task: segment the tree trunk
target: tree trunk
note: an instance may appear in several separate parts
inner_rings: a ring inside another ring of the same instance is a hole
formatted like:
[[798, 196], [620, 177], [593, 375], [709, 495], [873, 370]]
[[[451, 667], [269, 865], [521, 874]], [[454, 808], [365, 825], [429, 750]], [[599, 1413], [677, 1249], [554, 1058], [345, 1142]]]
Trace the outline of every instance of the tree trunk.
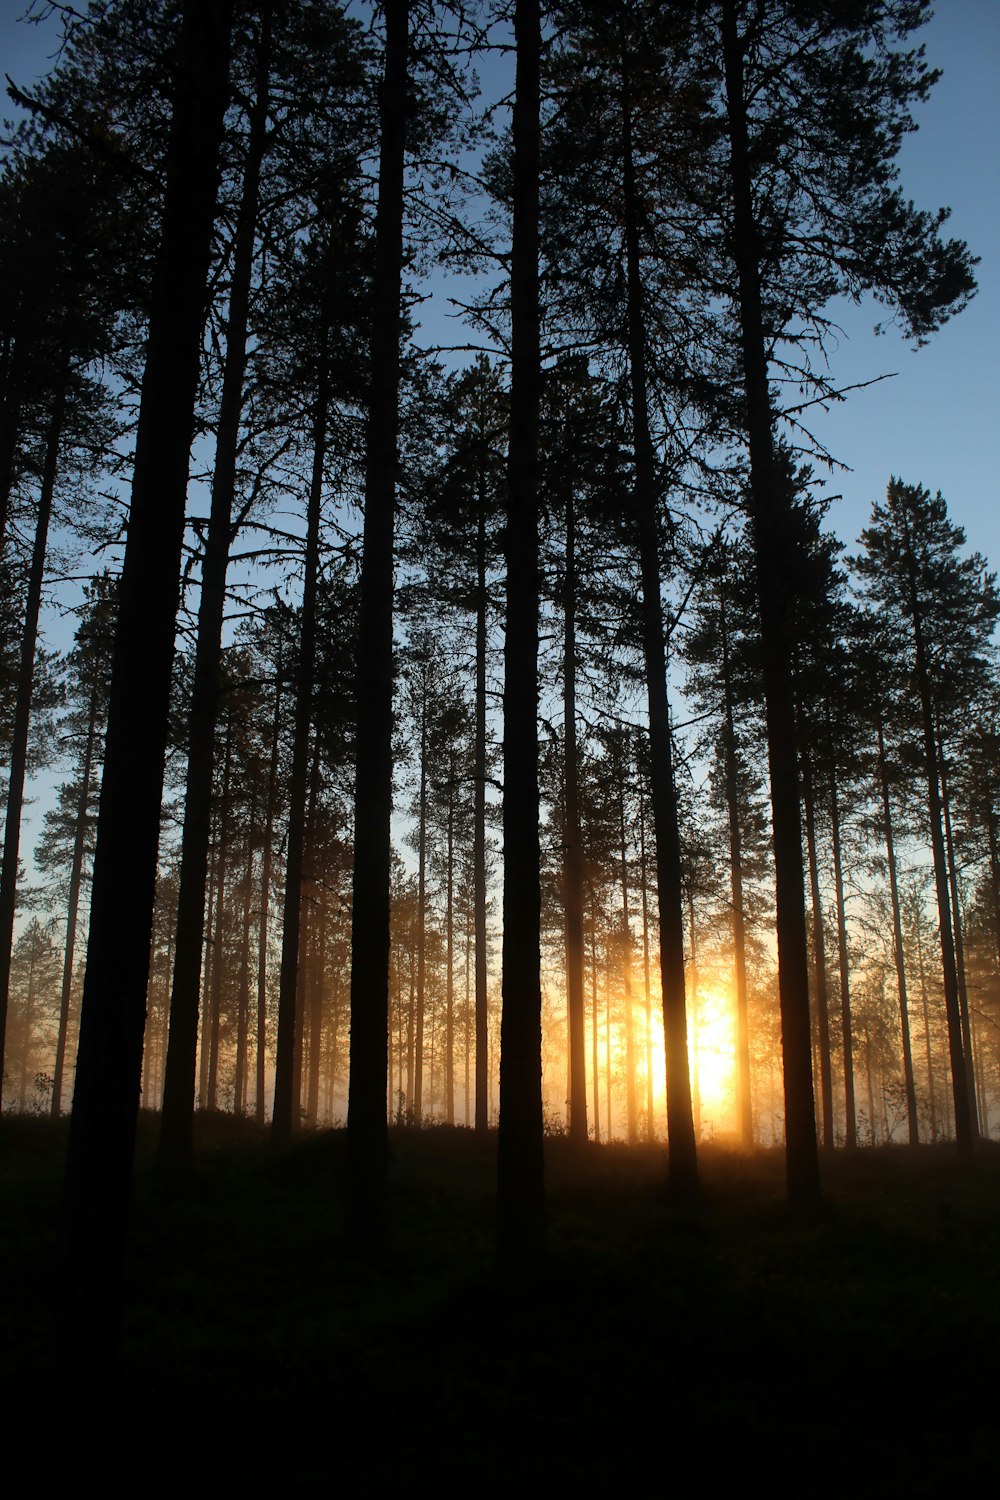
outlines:
[[80, 793], [77, 804], [70, 880], [59, 1017], [53, 1081], [52, 1117], [57, 1120], [61, 1113], [65, 1062], [80, 893], [82, 886], [94, 751], [96, 734], [98, 693], [95, 685], [91, 691], [86, 742], [81, 771]]
[[624, 785], [625, 769], [623, 765], [623, 783], [620, 789], [619, 808], [619, 825], [622, 913], [622, 961], [626, 1046], [626, 1097], [628, 1138], [630, 1144], [635, 1144], [638, 1134], [637, 1101], [635, 1078], [635, 1065], [630, 908], [625, 820]]
[[733, 206], [732, 252], [736, 270], [750, 468], [750, 509], [758, 582], [776, 885], [776, 913], [785, 1103], [786, 1167], [789, 1200], [798, 1207], [814, 1207], [821, 1197], [811, 1062], [807, 951], [792, 669], [794, 571], [786, 505], [780, 492], [775, 471], [770, 392], [760, 282], [761, 239], [754, 219], [753, 188], [743, 88], [743, 53], [737, 27], [737, 0], [723, 0], [722, 28]]
[[652, 1019], [649, 929], [648, 871], [645, 829], [645, 802], [640, 768], [638, 784], [639, 790], [640, 889], [641, 895], [643, 963], [645, 1014], [646, 1089], [647, 1139], [651, 1144], [655, 1138], [655, 1123], [653, 1073]]
[[356, 1240], [377, 1243], [382, 1240], [387, 1149], [386, 1088], [389, 960], [392, 766], [393, 545], [398, 429], [403, 203], [409, 7], [405, 0], [386, 0], [385, 73], [381, 98], [379, 186], [375, 233], [372, 303], [371, 388], [366, 441], [365, 505], [361, 578], [351, 977], [350, 1081], [348, 1127], [350, 1218]]
[[252, 797], [247, 842], [247, 859], [244, 882], [237, 1006], [237, 1028], [234, 1085], [234, 1116], [241, 1119], [245, 1113], [249, 1022], [249, 994], [250, 940], [256, 809], [256, 801]]
[[696, 1138], [700, 1140], [702, 1130], [698, 1025], [699, 981], [697, 953], [695, 915], [693, 897], [689, 891], [688, 899], [690, 939], [690, 990], [691, 1012], [692, 1054], [692, 1108]]
[[256, 1088], [255, 1113], [258, 1126], [263, 1127], [265, 1123], [267, 1000], [267, 946], [274, 825], [278, 783], [282, 686], [282, 659], [280, 647], [276, 667], [276, 681], [262, 857], [258, 944], [256, 1068]]
[[209, 1000], [208, 1068], [206, 1106], [210, 1112], [218, 1111], [218, 1084], [221, 1016], [223, 983], [228, 978], [225, 954], [225, 896], [230, 833], [230, 817], [232, 738], [230, 718], [227, 725], [224, 765], [219, 807], [219, 848], [216, 884], [215, 917], [213, 940], [214, 950]]
[[453, 1126], [455, 1117], [454, 1102], [454, 882], [454, 811], [455, 788], [454, 769], [451, 770], [448, 792], [446, 901], [446, 1028], [445, 1051], [445, 1122]]
[[204, 938], [205, 901], [211, 818], [214, 746], [220, 691], [220, 670], [227, 570], [231, 543], [232, 513], [244, 391], [250, 299], [260, 174], [267, 138], [272, 5], [263, 3], [256, 63], [256, 99], [252, 110], [241, 201], [234, 243], [232, 280], [226, 326], [226, 346], [209, 517], [203, 562], [188, 737], [188, 750], [170, 1025], [157, 1167], [167, 1174], [185, 1175], [191, 1171], [199, 999]]
[[823, 1149], [831, 1152], [835, 1143], [827, 970], [825, 951], [825, 926], [820, 885], [815, 826], [815, 801], [811, 759], [807, 751], [802, 749], [802, 786], [812, 906], [814, 983], [819, 1049], [823, 1130]]
[[893, 924], [893, 947], [898, 989], [905, 1088], [907, 1103], [908, 1137], [910, 1146], [919, 1145], [919, 1128], [908, 1011], [905, 960], [889, 785], [881, 711], [877, 705], [878, 769], [883, 811], [883, 827], [889, 876]]
[[720, 584], [720, 619], [725, 717], [724, 738], [725, 783], [730, 847], [732, 914], [737, 1010], [737, 1116], [740, 1139], [745, 1150], [753, 1147], [753, 1125], [751, 1093], [746, 958], [746, 940], [743, 880], [742, 839], [739, 799], [738, 756], [735, 725], [724, 586]]
[[599, 1144], [601, 1139], [599, 1085], [599, 1026], [598, 973], [596, 941], [597, 915], [592, 886], [591, 889], [590, 959], [591, 979], [591, 1006], [592, 1034], [591, 1038], [594, 1105], [593, 1112], [595, 1144]]
[[586, 1062], [583, 929], [583, 865], [579, 805], [579, 762], [576, 714], [576, 532], [573, 486], [570, 481], [565, 488], [565, 516], [566, 520], [563, 663], [564, 758], [565, 772], [565, 816], [563, 838], [563, 880], [569, 1050], [569, 1136], [577, 1144], [585, 1144], [588, 1138], [586, 1099]]
[[320, 376], [313, 418], [313, 458], [307, 509], [306, 545], [289, 798], [274, 1094], [271, 1134], [272, 1144], [279, 1149], [286, 1148], [299, 1121], [299, 1099], [295, 1093], [296, 1059], [302, 1041], [297, 1022], [301, 911], [306, 827], [306, 808], [315, 665], [321, 502], [326, 451], [329, 392], [327, 361], [328, 327], [325, 322], [321, 335]]
[[420, 776], [418, 813], [417, 956], [414, 1110], [415, 1123], [422, 1123], [423, 1104], [423, 1067], [426, 988], [426, 874], [428, 779], [427, 665], [422, 663], [421, 684]]
[[831, 826], [834, 862], [838, 936], [838, 957], [840, 973], [843, 1058], [845, 1097], [845, 1145], [848, 1150], [856, 1148], [857, 1138], [852, 1027], [850, 1010], [849, 957], [844, 894], [839, 807], [835, 769], [831, 767]]
[[2, 871], [0, 875], [0, 1105], [2, 1101], [2, 1081], [17, 889], [21, 821], [26, 770], [38, 627], [49, 528], [56, 481], [60, 442], [63, 425], [69, 373], [66, 365], [57, 389], [47, 435], [26, 600], [18, 670], [5, 824]]
[[910, 615], [914, 633], [915, 671], [921, 707], [928, 808], [938, 910], [946, 1014], [948, 1026], [956, 1141], [960, 1155], [971, 1156], [975, 1149], [975, 1129], [962, 1034], [962, 1024], [946, 855], [942, 823], [941, 795], [938, 776], [938, 764], [931, 691], [916, 580], [915, 562], [907, 517], [902, 510], [907, 560]]
[[486, 704], [487, 604], [486, 566], [486, 510], [485, 477], [480, 463], [478, 492], [476, 561], [477, 575], [476, 598], [475, 735], [474, 764], [474, 850], [475, 966], [475, 1128], [478, 1135], [485, 1135], [489, 1123], [487, 923], [486, 822], [487, 735]]
[[930, 1028], [930, 1017], [926, 970], [924, 960], [919, 908], [914, 914], [914, 928], [916, 939], [919, 979], [921, 991], [926, 1063], [928, 1075], [929, 1097], [929, 1105], [931, 1121], [931, 1139], [933, 1143], [938, 1139], [935, 1083]]
[[939, 722], [936, 735], [939, 751], [939, 769], [949, 889], [951, 900], [954, 935], [956, 974], [957, 978], [967, 1085], [974, 1128], [981, 1114], [977, 1106], [976, 1076], [964, 951], [963, 923], [952, 827], [951, 808], [947, 772], [947, 764]]
[[664, 623], [661, 596], [655, 459], [648, 414], [645, 325], [642, 298], [637, 194], [633, 156], [628, 62], [622, 57], [623, 175], [628, 311], [628, 347], [635, 475], [632, 500], [638, 541], [642, 598], [641, 628], [649, 724], [652, 804], [660, 933], [660, 953], [666, 1060], [667, 1118], [670, 1193], [687, 1199], [698, 1193], [698, 1166], [690, 1081], [685, 997], [682, 870], [668, 705]]
[[92, 1370], [116, 1348], [140, 1079], [163, 777], [189, 460], [218, 177], [218, 156], [227, 97], [231, 0], [186, 0], [182, 18], [158, 262], [155, 275], [137, 432], [129, 526], [121, 581], [92, 893], [89, 943], [64, 1194], [65, 1340], [70, 1363]]
[[503, 920], [500, 1118], [499, 1122], [497, 1231], [500, 1264], [508, 1270], [534, 1263], [544, 1253], [546, 1231], [541, 1083], [540, 870], [537, 706], [539, 611], [538, 550], [538, 455], [541, 379], [538, 264], [540, 108], [540, 9], [538, 0], [515, 0], [516, 77], [513, 119], [513, 239], [511, 255], [511, 419], [508, 464], [508, 500], [505, 545], [507, 576], [504, 675]]

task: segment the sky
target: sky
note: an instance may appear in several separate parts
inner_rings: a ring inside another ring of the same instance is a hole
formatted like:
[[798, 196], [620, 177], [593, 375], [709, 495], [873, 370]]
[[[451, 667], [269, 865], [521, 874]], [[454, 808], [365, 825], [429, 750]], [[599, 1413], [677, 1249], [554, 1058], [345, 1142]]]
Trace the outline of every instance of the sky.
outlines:
[[[852, 546], [875, 500], [883, 496], [890, 474], [944, 493], [952, 517], [966, 528], [970, 545], [985, 553], [992, 566], [1000, 566], [1000, 224], [1000, 0], [939, 0], [932, 20], [921, 35], [931, 65], [942, 69], [942, 78], [918, 116], [919, 130], [905, 141], [900, 160], [902, 189], [921, 209], [952, 208], [947, 232], [965, 240], [980, 258], [978, 295], [966, 312], [946, 325], [922, 350], [914, 351], [892, 330], [877, 339], [872, 331], [881, 309], [844, 307], [842, 322], [845, 337], [832, 354], [831, 369], [841, 387], [891, 374], [892, 378], [855, 392], [827, 413], [813, 412], [813, 430], [846, 470], [829, 475], [828, 493], [842, 495], [830, 515], [830, 525]], [[23, 20], [29, 0], [0, 0], [0, 70], [28, 88], [51, 64], [59, 35], [55, 17], [31, 26]], [[45, 13], [46, 5], [35, 3], [34, 13]], [[8, 102], [4, 114], [16, 113]]]

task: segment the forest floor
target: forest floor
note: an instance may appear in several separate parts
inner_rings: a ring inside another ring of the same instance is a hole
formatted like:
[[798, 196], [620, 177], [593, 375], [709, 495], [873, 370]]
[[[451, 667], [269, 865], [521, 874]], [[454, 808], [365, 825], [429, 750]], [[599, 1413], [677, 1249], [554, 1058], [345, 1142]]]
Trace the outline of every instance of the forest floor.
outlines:
[[40, 1494], [60, 1494], [50, 1467], [61, 1455], [75, 1474], [89, 1470], [104, 1492], [256, 1495], [314, 1484], [376, 1493], [507, 1493], [513, 1485], [590, 1494], [635, 1483], [691, 1495], [755, 1481], [770, 1494], [926, 1494], [995, 1479], [1000, 1451], [1000, 1147], [963, 1167], [949, 1147], [840, 1151], [824, 1163], [825, 1210], [808, 1221], [790, 1215], [783, 1202], [783, 1155], [703, 1147], [704, 1202], [693, 1212], [669, 1208], [663, 1150], [616, 1145], [575, 1152], [558, 1136], [546, 1142], [550, 1255], [537, 1279], [515, 1288], [500, 1285], [493, 1266], [495, 1140], [448, 1128], [392, 1131], [391, 1248], [378, 1265], [348, 1255], [342, 1240], [343, 1132], [314, 1133], [276, 1157], [251, 1126], [200, 1118], [196, 1177], [186, 1192], [163, 1196], [150, 1172], [156, 1120], [141, 1121], [124, 1346], [118, 1372], [91, 1391], [53, 1366], [58, 1288], [53, 1231], [66, 1124], [4, 1117], [0, 1124], [2, 1405], [10, 1434], [1, 1471], [30, 1473]]

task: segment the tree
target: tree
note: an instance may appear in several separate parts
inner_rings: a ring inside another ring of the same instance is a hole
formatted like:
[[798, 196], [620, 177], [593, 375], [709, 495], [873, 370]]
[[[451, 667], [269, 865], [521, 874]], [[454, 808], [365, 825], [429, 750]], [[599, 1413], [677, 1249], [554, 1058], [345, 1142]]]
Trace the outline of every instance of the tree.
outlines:
[[540, 877], [538, 751], [538, 675], [539, 595], [538, 572], [538, 461], [541, 382], [538, 260], [541, 12], [537, 0], [515, 0], [516, 73], [513, 122], [513, 237], [511, 253], [511, 412], [505, 557], [507, 566], [504, 675], [503, 917], [501, 1059], [497, 1226], [500, 1263], [509, 1269], [532, 1264], [543, 1252], [545, 1237], [543, 1126], [541, 1090]]
[[[885, 0], [845, 9], [781, 1], [763, 8], [738, 0], [719, 0], [713, 61], [721, 80], [725, 150], [720, 247], [732, 269], [729, 287], [739, 331], [750, 478], [749, 505], [759, 584], [777, 892], [777, 921], [786, 1103], [789, 1198], [806, 1206], [820, 1194], [813, 1109], [800, 822], [794, 749], [790, 502], [774, 457], [775, 403], [769, 373], [779, 337], [799, 352], [822, 323], [824, 306], [839, 291], [859, 299], [868, 290], [897, 310], [904, 327], [918, 340], [925, 338], [973, 292], [972, 261], [964, 244], [939, 237], [946, 213], [921, 214], [894, 188], [895, 156], [911, 121], [910, 106], [925, 97], [933, 80], [919, 53], [893, 51], [925, 18], [927, 5]], [[811, 371], [791, 362], [800, 379], [817, 380]]]
[[393, 547], [399, 413], [401, 276], [403, 251], [403, 190], [410, 19], [408, 0], [387, 0], [384, 70], [380, 110], [379, 178], [373, 268], [370, 387], [366, 433], [365, 502], [360, 590], [351, 973], [351, 1066], [348, 1120], [350, 1202], [354, 1232], [363, 1242], [381, 1240], [386, 1162], [386, 1114], [391, 866], [392, 730]]
[[153, 291], [133, 474], [129, 530], [122, 574], [92, 890], [90, 929], [76, 1080], [64, 1192], [68, 1352], [74, 1361], [109, 1355], [117, 1343], [120, 1289], [139, 1093], [164, 762], [189, 458], [217, 183], [219, 147], [227, 99], [231, 0], [187, 0], [175, 56], [175, 88], [159, 257]]
[[[863, 553], [855, 562], [870, 598], [888, 612], [896, 625], [896, 642], [912, 672], [923, 747], [923, 765], [938, 914], [957, 1141], [964, 1155], [974, 1150], [976, 1130], [971, 1090], [967, 1039], [963, 1044], [963, 1023], [955, 938], [955, 916], [945, 844], [940, 732], [941, 716], [956, 710], [956, 690], [989, 652], [991, 632], [1000, 614], [996, 575], [988, 572], [981, 554], [961, 555], [965, 532], [949, 520], [943, 496], [892, 478], [883, 504], [873, 505], [872, 523], [862, 534]], [[903, 647], [903, 629], [909, 639]]]

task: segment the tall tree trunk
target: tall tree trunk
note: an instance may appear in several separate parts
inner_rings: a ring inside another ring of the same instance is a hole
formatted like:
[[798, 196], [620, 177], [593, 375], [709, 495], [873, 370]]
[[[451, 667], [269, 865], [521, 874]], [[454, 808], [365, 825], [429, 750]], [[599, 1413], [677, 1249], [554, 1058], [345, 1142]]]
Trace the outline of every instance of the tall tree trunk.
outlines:
[[845, 1101], [845, 1147], [852, 1150], [857, 1144], [853, 1041], [850, 1007], [849, 958], [842, 861], [840, 817], [835, 768], [831, 768], [831, 828], [833, 848], [838, 937], [838, 957], [840, 974], [842, 1034]]
[[563, 687], [565, 788], [565, 813], [563, 839], [563, 881], [569, 1048], [569, 1136], [578, 1145], [587, 1141], [583, 918], [583, 865], [579, 805], [579, 764], [576, 703], [576, 524], [572, 481], [565, 488], [565, 516], [566, 520], [563, 663]]
[[698, 1026], [699, 984], [695, 917], [693, 896], [689, 889], [688, 897], [690, 942], [690, 985], [692, 1052], [692, 1106], [696, 1138], [700, 1139], [702, 1127], [701, 1107], [700, 1071]]
[[593, 889], [591, 885], [590, 961], [591, 981], [591, 1007], [592, 1029], [591, 1043], [592, 1055], [592, 1071], [594, 1102], [593, 1115], [595, 1144], [599, 1144], [601, 1139], [599, 1085], [599, 1014], [598, 991], [598, 971], [596, 941], [597, 915]]
[[321, 502], [326, 451], [329, 398], [328, 348], [329, 328], [325, 318], [321, 336], [321, 368], [313, 418], [313, 457], [307, 508], [306, 545], [291, 765], [278, 1012], [274, 1099], [271, 1132], [272, 1145], [280, 1149], [288, 1146], [299, 1119], [299, 1100], [295, 1092], [296, 1060], [302, 1042], [297, 1022], [300, 950], [310, 737], [314, 689]]
[[540, 9], [538, 0], [515, 0], [516, 76], [513, 121], [513, 239], [511, 255], [511, 419], [508, 464], [508, 498], [505, 549], [507, 567], [504, 675], [503, 918], [500, 1118], [499, 1122], [497, 1231], [500, 1262], [507, 1269], [535, 1262], [544, 1251], [546, 1233], [541, 1083], [540, 868], [537, 706], [539, 626], [538, 535], [538, 454], [541, 382], [538, 265], [540, 111]]
[[423, 1066], [426, 993], [426, 878], [428, 787], [428, 702], [427, 665], [422, 663], [421, 681], [420, 772], [418, 811], [417, 950], [414, 1114], [416, 1124], [422, 1123], [423, 1103]]
[[296, 1128], [302, 1117], [302, 1080], [307, 1040], [311, 1059], [313, 1043], [312, 1031], [306, 1031], [306, 1020], [309, 1013], [309, 998], [313, 988], [316, 953], [314, 926], [317, 914], [316, 847], [316, 824], [320, 784], [321, 761], [318, 733], [313, 739], [307, 808], [304, 831], [298, 956], [296, 977], [294, 1046], [291, 1090], [293, 1105], [293, 1124]]
[[753, 1126], [750, 1069], [745, 917], [743, 883], [742, 837], [739, 798], [739, 766], [734, 711], [724, 585], [720, 584], [720, 620], [725, 718], [724, 735], [725, 783], [730, 847], [732, 915], [737, 1011], [737, 1114], [740, 1139], [745, 1150], [753, 1147]]
[[942, 822], [941, 795], [931, 690], [917, 586], [915, 557], [904, 507], [902, 513], [908, 573], [909, 610], [914, 633], [915, 671], [921, 708], [928, 810], [935, 878], [954, 1108], [956, 1142], [961, 1156], [971, 1156], [975, 1149], [975, 1128], [962, 1033], [962, 1024], [946, 855]]
[[215, 834], [210, 840], [211, 867], [209, 874], [206, 928], [206, 951], [203, 966], [203, 983], [200, 1001], [200, 1027], [201, 1043], [198, 1061], [198, 1107], [201, 1111], [207, 1108], [209, 1063], [210, 1055], [211, 1003], [214, 968], [218, 958], [217, 948], [211, 938], [215, 928], [215, 916], [218, 884], [220, 823], [217, 810], [213, 818]]
[[254, 846], [256, 829], [256, 799], [252, 796], [247, 841], [247, 859], [244, 881], [237, 1005], [237, 1027], [234, 1084], [234, 1116], [241, 1119], [245, 1113], [249, 1024], [249, 987]]
[[256, 1090], [255, 1113], [258, 1126], [264, 1127], [265, 1121], [267, 1002], [267, 947], [274, 826], [278, 787], [282, 686], [282, 657], [280, 646], [276, 668], [276, 679], [263, 843], [258, 938], [256, 1069], [255, 1084]]
[[372, 296], [371, 378], [366, 445], [365, 504], [361, 578], [351, 977], [350, 1083], [348, 1121], [350, 1216], [356, 1240], [382, 1240], [387, 1149], [386, 1087], [390, 914], [392, 747], [393, 545], [398, 430], [403, 204], [409, 10], [406, 0], [385, 0], [386, 46], [380, 120], [381, 135]]
[[977, 1105], [976, 1076], [964, 949], [963, 920], [955, 854], [946, 756], [939, 721], [936, 736], [939, 749], [939, 770], [949, 888], [951, 900], [954, 936], [955, 958], [967, 1084], [974, 1126], [980, 1115]]
[[886, 847], [893, 925], [893, 949], [897, 980], [900, 1013], [901, 1039], [907, 1107], [908, 1135], [910, 1146], [919, 1145], [919, 1127], [909, 1021], [905, 961], [889, 782], [881, 710], [877, 704], [878, 769], [883, 813], [883, 831]]
[[69, 376], [68, 366], [64, 365], [49, 420], [29, 575], [19, 661], [4, 835], [3, 862], [0, 874], [0, 1103], [2, 1099], [3, 1063], [15, 919], [21, 821], [26, 770], [38, 627], [48, 534], [55, 488]]
[[208, 1069], [206, 1107], [211, 1112], [218, 1111], [219, 1051], [223, 984], [228, 977], [225, 953], [225, 896], [230, 834], [231, 767], [232, 761], [232, 731], [231, 718], [227, 721], [225, 752], [219, 810], [219, 847], [216, 883], [215, 920], [213, 939], [214, 954], [209, 999]]
[[85, 747], [81, 769], [80, 791], [77, 803], [69, 890], [58, 1030], [53, 1078], [52, 1117], [57, 1120], [61, 1114], [66, 1052], [80, 894], [82, 886], [97, 720], [98, 692], [95, 684], [91, 691]]
[[175, 87], [159, 254], [155, 274], [137, 433], [129, 524], [120, 591], [92, 891], [89, 943], [64, 1194], [63, 1241], [67, 1356], [91, 1370], [116, 1348], [139, 1090], [176, 613], [178, 605], [187, 480], [218, 175], [218, 160], [228, 89], [229, 35], [233, 0], [185, 0], [174, 73]]
[[924, 960], [920, 913], [918, 908], [914, 916], [914, 928], [916, 941], [924, 1026], [925, 1053], [928, 1076], [930, 1118], [931, 1118], [931, 1139], [934, 1143], [938, 1139], [935, 1084], [931, 1036], [929, 1002], [926, 970]]
[[446, 1027], [445, 1050], [445, 1118], [449, 1126], [454, 1124], [454, 953], [454, 807], [455, 791], [454, 768], [449, 778], [447, 828], [446, 915]]
[[815, 829], [815, 800], [811, 757], [807, 749], [802, 750], [802, 786], [812, 906], [814, 983], [819, 1049], [823, 1135], [823, 1150], [832, 1151], [835, 1141], [833, 1102], [828, 987], [825, 944], [825, 930]]
[[655, 1121], [653, 1075], [653, 1048], [649, 928], [648, 869], [645, 829], [645, 800], [640, 766], [638, 783], [639, 797], [640, 884], [641, 900], [643, 968], [645, 1015], [646, 1090], [647, 1139], [651, 1144], [655, 1138]]
[[319, 1124], [319, 1108], [325, 979], [326, 933], [327, 914], [325, 901], [318, 899], [315, 917], [315, 939], [312, 965], [310, 1003], [310, 1042], [309, 1069], [306, 1108], [306, 1122], [313, 1129]]
[[798, 1207], [812, 1207], [821, 1197], [811, 1061], [807, 950], [791, 650], [794, 629], [793, 610], [794, 567], [787, 505], [780, 491], [775, 469], [767, 352], [761, 299], [760, 262], [763, 242], [754, 219], [753, 187], [743, 86], [743, 46], [737, 30], [738, 0], [722, 0], [722, 31], [733, 209], [732, 253], [736, 270], [750, 468], [750, 510], [758, 581], [776, 884], [776, 913], [785, 1105], [786, 1165], [789, 1200]]
[[264, 0], [257, 50], [255, 89], [242, 191], [234, 244], [232, 278], [225, 333], [226, 345], [209, 518], [203, 562], [190, 713], [173, 984], [170, 1008], [170, 1026], [157, 1166], [165, 1173], [183, 1175], [191, 1171], [199, 1000], [204, 939], [205, 901], [211, 818], [214, 746], [220, 691], [220, 670], [227, 570], [232, 536], [232, 515], [244, 391], [250, 300], [261, 165], [267, 142], [272, 4]]
[[486, 835], [487, 721], [486, 714], [487, 592], [486, 567], [487, 555], [485, 475], [481, 461], [479, 468], [477, 505], [476, 584], [475, 745], [474, 752], [474, 849], [475, 967], [475, 1128], [478, 1135], [485, 1135], [489, 1123], [487, 921]]
[[626, 1092], [628, 1143], [635, 1144], [638, 1134], [637, 1101], [635, 1078], [635, 1065], [630, 908], [625, 820], [624, 785], [625, 769], [623, 765], [623, 783], [620, 789], [619, 808], [619, 825], [622, 913], [622, 951], [623, 993], [625, 1013], [626, 1057]]
[[682, 869], [668, 704], [664, 622], [661, 596], [656, 469], [648, 412], [645, 323], [641, 279], [638, 205], [632, 142], [631, 106], [628, 58], [622, 54], [623, 175], [628, 317], [628, 347], [635, 475], [632, 500], [638, 541], [642, 597], [641, 628], [649, 724], [652, 804], [660, 933], [660, 953], [666, 1060], [667, 1114], [670, 1190], [676, 1197], [690, 1198], [698, 1192], [697, 1146], [692, 1109], [685, 996]]

